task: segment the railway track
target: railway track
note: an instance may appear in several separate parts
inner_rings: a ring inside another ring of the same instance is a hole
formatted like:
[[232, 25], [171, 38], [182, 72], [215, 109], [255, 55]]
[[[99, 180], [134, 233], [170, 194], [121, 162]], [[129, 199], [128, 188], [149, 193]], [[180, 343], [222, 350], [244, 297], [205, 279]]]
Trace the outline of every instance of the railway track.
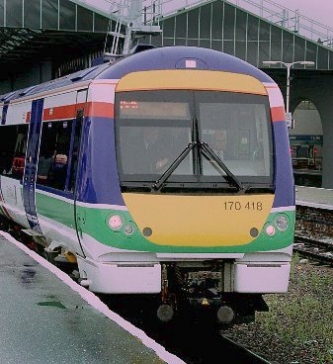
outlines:
[[[229, 338], [213, 324], [209, 318], [202, 317], [194, 322], [190, 317], [181, 317], [169, 323], [161, 323], [156, 317], [156, 307], [151, 306], [151, 302], [147, 301], [143, 298], [136, 300], [123, 298], [110, 300], [109, 296], [99, 295], [100, 299], [113, 311], [117, 312], [123, 318], [142, 330], [150, 337], [161, 345], [169, 352], [180, 358], [187, 364], [213, 364], [218, 362], [250, 364], [269, 364], [269, 362], [255, 353], [234, 341]], [[126, 301], [126, 305], [122, 304]]]
[[295, 235], [294, 244], [293, 250], [301, 256], [308, 258], [321, 264], [329, 265], [329, 266], [333, 267], [333, 241], [328, 239], [318, 239], [297, 235]]

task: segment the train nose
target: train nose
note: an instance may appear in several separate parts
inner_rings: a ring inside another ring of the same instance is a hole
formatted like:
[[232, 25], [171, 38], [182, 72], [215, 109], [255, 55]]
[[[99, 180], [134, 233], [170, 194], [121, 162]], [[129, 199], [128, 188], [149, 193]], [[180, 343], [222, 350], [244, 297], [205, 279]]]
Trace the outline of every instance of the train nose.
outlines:
[[217, 312], [217, 318], [220, 323], [225, 325], [229, 325], [233, 321], [235, 317], [235, 313], [233, 309], [230, 306], [224, 305], [220, 307]]

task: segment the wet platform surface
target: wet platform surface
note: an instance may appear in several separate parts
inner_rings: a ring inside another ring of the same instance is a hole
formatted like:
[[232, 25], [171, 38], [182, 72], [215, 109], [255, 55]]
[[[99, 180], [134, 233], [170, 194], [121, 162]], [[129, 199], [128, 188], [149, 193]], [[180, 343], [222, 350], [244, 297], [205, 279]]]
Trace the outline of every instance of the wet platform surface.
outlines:
[[143, 332], [132, 325], [110, 310], [93, 294], [77, 284], [55, 267], [16, 241], [9, 235], [1, 232], [0, 239], [0, 358], [1, 364], [100, 364], [138, 364], [185, 363], [166, 351]]

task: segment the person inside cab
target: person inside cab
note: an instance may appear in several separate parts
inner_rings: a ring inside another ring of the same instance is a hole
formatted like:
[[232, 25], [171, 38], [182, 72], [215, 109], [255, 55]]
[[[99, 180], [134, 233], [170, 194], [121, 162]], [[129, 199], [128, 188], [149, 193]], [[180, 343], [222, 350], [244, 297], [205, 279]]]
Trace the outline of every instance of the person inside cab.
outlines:
[[222, 161], [225, 160], [231, 159], [230, 153], [228, 152], [227, 147], [227, 134], [226, 130], [222, 129], [221, 130], [217, 130], [213, 133], [211, 141], [210, 146], [214, 152]]

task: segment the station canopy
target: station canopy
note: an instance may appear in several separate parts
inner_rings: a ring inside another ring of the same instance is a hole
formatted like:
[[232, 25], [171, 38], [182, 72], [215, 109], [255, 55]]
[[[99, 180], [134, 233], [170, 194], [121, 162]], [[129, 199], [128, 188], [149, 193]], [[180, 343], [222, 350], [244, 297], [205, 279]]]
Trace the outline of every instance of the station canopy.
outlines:
[[0, 0], [0, 62], [2, 78], [6, 78], [9, 72], [16, 73], [26, 66], [47, 60], [60, 63], [68, 58], [77, 57], [103, 49], [107, 33], [116, 21], [112, 19], [112, 13], [109, 17], [103, 12], [98, 10], [94, 11], [89, 7], [80, 6], [77, 1], [65, 0]]

